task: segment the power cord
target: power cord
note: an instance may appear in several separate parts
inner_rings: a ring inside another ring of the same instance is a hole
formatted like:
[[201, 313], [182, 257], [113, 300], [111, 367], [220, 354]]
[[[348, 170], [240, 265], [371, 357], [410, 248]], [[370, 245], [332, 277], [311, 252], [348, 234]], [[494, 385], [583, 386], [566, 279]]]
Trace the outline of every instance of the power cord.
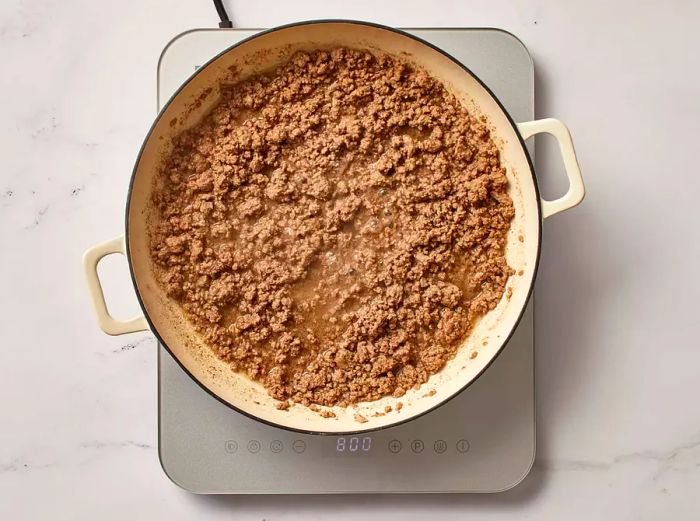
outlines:
[[233, 24], [229, 18], [225, 8], [221, 0], [213, 0], [215, 7], [220, 19], [219, 26], [221, 28], [233, 28]]

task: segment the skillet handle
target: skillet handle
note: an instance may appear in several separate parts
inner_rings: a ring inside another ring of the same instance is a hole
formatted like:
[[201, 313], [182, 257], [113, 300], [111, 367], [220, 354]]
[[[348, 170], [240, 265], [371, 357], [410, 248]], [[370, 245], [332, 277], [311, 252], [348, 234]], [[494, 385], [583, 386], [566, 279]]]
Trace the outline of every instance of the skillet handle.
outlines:
[[516, 124], [523, 139], [525, 140], [539, 133], [547, 133], [556, 138], [569, 182], [568, 191], [561, 197], [552, 201], [541, 199], [542, 210], [544, 218], [569, 209], [579, 204], [585, 196], [585, 189], [572, 140], [568, 129], [560, 120], [549, 118]]
[[97, 245], [87, 250], [83, 257], [83, 266], [92, 302], [100, 328], [106, 333], [113, 336], [147, 330], [149, 325], [143, 316], [138, 317], [128, 321], [118, 321], [111, 316], [107, 308], [102, 288], [97, 271], [97, 266], [102, 258], [117, 253], [125, 254], [125, 239], [123, 235]]

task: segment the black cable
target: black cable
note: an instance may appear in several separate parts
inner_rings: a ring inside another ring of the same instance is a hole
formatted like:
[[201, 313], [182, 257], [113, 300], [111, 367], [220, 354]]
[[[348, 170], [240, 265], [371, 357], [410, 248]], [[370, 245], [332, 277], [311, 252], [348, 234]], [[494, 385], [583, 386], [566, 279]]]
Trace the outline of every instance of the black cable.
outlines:
[[213, 0], [216, 10], [221, 20], [219, 24], [219, 28], [232, 28], [233, 24], [229, 18], [225, 8], [221, 0]]

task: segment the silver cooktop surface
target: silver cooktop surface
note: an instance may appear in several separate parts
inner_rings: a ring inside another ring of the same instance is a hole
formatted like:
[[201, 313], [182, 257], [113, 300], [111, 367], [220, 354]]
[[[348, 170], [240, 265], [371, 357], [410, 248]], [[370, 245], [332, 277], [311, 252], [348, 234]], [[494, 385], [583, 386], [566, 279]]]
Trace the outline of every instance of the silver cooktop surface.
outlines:
[[[264, 425], [237, 413], [210, 396], [186, 375], [162, 346], [159, 351], [159, 453], [164, 472], [178, 485], [195, 493], [251, 494], [399, 493], [438, 492], [498, 492], [515, 486], [528, 474], [535, 457], [534, 348], [533, 306], [531, 302], [514, 336], [494, 364], [469, 388], [435, 411], [406, 424], [365, 435], [337, 437], [298, 434]], [[525, 47], [511, 34], [496, 29], [409, 29], [413, 33], [446, 50], [476, 73], [492, 90], [517, 122], [534, 119], [534, 73], [532, 61]], [[172, 40], [164, 50], [158, 65], [158, 104], [159, 108], [196, 68], [227, 47], [259, 31], [238, 29], [205, 29], [186, 32]]]

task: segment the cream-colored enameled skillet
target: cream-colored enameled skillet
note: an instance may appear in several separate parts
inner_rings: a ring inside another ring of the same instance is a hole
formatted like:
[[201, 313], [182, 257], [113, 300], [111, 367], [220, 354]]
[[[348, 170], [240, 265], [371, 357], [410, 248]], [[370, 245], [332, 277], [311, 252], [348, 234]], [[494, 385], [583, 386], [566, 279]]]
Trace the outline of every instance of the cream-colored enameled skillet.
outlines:
[[[584, 187], [569, 132], [560, 121], [552, 119], [515, 123], [487, 87], [464, 65], [431, 44], [401, 31], [369, 23], [349, 21], [317, 21], [293, 24], [262, 32], [227, 49], [198, 70], [173, 96], [159, 114], [145, 140], [134, 168], [127, 202], [125, 235], [93, 247], [85, 254], [84, 263], [89, 287], [100, 327], [112, 336], [150, 329], [181, 366], [201, 387], [232, 408], [255, 419], [278, 427], [310, 433], [331, 434], [364, 432], [383, 428], [413, 419], [439, 406], [466, 388], [488, 367], [503, 348], [516, 327], [531, 294], [537, 269], [541, 243], [541, 226], [543, 219], [577, 205], [584, 198]], [[428, 71], [471, 110], [488, 118], [494, 138], [500, 146], [502, 163], [506, 168], [516, 214], [508, 237], [506, 253], [509, 265], [522, 274], [509, 279], [510, 298], [504, 296], [496, 308], [481, 319], [452, 360], [420, 389], [410, 391], [399, 399], [388, 397], [353, 408], [332, 408], [336, 418], [325, 418], [308, 408], [298, 405], [281, 411], [262, 386], [242, 374], [235, 373], [204, 344], [176, 304], [166, 296], [156, 281], [149, 252], [148, 223], [153, 210], [151, 205], [153, 182], [161, 158], [168, 150], [173, 136], [198, 122], [217, 102], [219, 83], [236, 70], [241, 78], [267, 71], [285, 62], [295, 51], [337, 47], [357, 48], [399, 56]], [[96, 268], [101, 258], [114, 253], [126, 255], [143, 316], [125, 322], [114, 319], [108, 312]], [[533, 168], [524, 141], [537, 133], [549, 133], [557, 139], [570, 185], [566, 195], [550, 202], [540, 198]], [[382, 415], [386, 405], [391, 405], [395, 412]], [[355, 420], [358, 414], [367, 419], [364, 424]], [[403, 404], [401, 412], [395, 411], [398, 400]]]

